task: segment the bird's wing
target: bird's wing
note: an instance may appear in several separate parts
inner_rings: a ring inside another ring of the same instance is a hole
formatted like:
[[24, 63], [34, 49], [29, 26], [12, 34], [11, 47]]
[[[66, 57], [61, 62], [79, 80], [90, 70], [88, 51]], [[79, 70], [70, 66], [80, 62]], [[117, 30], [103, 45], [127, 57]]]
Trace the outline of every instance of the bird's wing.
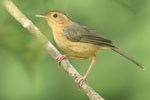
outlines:
[[66, 38], [70, 40], [70, 41], [77, 42], [90, 43], [98, 45], [105, 45], [109, 46], [114, 47], [114, 46], [111, 40], [108, 39], [94, 30], [90, 29], [89, 27], [83, 26], [80, 25], [75, 23], [76, 24], [69, 25], [71, 26], [66, 26], [64, 29], [65, 34], [64, 34]]

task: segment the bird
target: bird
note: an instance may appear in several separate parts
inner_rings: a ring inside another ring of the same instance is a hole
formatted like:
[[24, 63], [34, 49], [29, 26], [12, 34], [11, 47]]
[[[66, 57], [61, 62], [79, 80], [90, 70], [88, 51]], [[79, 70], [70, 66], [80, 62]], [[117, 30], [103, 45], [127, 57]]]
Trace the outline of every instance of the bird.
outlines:
[[56, 58], [56, 60], [60, 66], [61, 61], [68, 58], [76, 58], [87, 59], [92, 58], [91, 64], [90, 65], [87, 71], [84, 76], [80, 78], [78, 82], [78, 86], [81, 87], [83, 83], [84, 82], [85, 82], [88, 75], [90, 71], [96, 60], [96, 54], [104, 50], [112, 50], [126, 58], [144, 70], [146, 68], [129, 56], [127, 55], [118, 48], [111, 40], [107, 38], [103, 35], [91, 28], [86, 26], [81, 25], [75, 22], [63, 12], [58, 10], [53, 10], [49, 11], [44, 14], [36, 15], [36, 17], [45, 18], [52, 30], [53, 36], [55, 41], [59, 48], [60, 48], [65, 52], [68, 54], [65, 54]]

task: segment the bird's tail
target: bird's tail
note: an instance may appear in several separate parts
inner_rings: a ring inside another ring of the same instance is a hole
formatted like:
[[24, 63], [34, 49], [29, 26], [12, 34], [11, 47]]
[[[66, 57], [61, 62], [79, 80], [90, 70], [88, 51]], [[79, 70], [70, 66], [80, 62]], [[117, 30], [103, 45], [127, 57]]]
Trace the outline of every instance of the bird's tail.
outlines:
[[138, 66], [142, 69], [144, 70], [146, 68], [143, 66], [135, 60], [124, 53], [118, 48], [116, 47], [111, 47], [112, 50], [118, 53], [126, 58]]

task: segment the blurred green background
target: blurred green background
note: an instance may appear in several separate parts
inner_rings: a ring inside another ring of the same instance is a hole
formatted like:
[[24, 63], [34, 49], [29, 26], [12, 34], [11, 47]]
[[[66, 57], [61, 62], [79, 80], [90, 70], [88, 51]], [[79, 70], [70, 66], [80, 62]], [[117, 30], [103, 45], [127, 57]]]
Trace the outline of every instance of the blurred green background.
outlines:
[[[79, 23], [90, 27], [96, 30], [112, 40], [118, 47], [126, 53], [131, 56], [148, 68], [144, 72], [134, 64], [117, 54], [110, 50], [97, 54], [97, 61], [94, 66], [87, 79], [89, 84], [100, 94], [107, 100], [150, 100], [150, 67], [150, 21], [150, 4], [149, 0], [12, 0], [15, 4], [27, 17], [33, 21], [33, 22], [54, 45], [63, 53], [56, 45], [53, 39], [51, 30], [47, 24], [45, 20], [36, 18], [35, 15], [44, 13], [50, 10], [56, 9], [63, 11], [75, 21]], [[45, 51], [37, 40], [25, 29], [6, 11], [2, 5], [2, 0], [0, 2], [0, 100], [88, 100], [88, 97], [84, 94], [82, 90], [78, 89], [76, 84], [73, 81], [63, 69], [58, 69], [56, 61]], [[73, 59], [69, 59], [70, 61], [81, 74], [84, 75], [92, 59], [87, 60]]]

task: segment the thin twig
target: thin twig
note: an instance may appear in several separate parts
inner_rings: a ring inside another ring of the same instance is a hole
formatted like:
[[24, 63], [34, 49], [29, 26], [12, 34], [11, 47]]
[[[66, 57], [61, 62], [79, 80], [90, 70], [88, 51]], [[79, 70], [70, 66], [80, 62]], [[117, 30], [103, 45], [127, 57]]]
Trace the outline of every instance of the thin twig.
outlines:
[[[41, 42], [44, 47], [55, 60], [58, 56], [61, 56], [60, 52], [51, 44], [48, 40], [39, 30], [29, 19], [25, 16], [24, 15], [11, 1], [12, 0], [4, 0], [4, 6], [11, 15], [25, 28], [34, 36]], [[70, 64], [68, 60], [63, 60], [61, 63], [62, 68], [67, 72], [68, 72], [68, 73], [77, 84], [79, 79], [79, 78], [76, 77], [81, 77], [81, 76], [74, 67]], [[86, 83], [88, 82], [84, 82], [82, 86], [81, 87], [83, 91], [87, 94], [90, 99], [91, 100], [105, 100]]]

